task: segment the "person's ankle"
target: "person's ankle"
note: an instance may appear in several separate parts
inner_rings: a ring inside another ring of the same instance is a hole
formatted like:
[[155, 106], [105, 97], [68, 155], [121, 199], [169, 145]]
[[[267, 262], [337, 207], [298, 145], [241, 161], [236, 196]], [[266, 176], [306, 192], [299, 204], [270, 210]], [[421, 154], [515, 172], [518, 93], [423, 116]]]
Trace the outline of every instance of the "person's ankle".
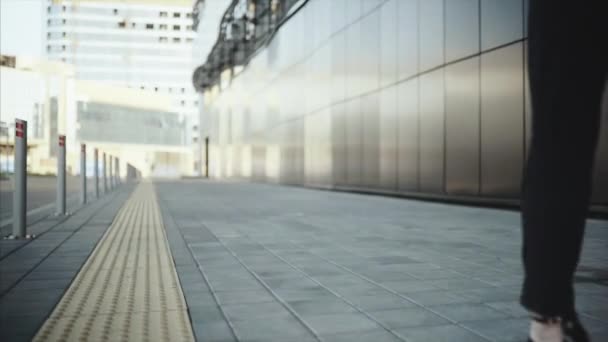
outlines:
[[535, 342], [563, 342], [563, 334], [562, 329], [560, 323], [542, 323], [532, 319], [530, 330], [530, 339]]

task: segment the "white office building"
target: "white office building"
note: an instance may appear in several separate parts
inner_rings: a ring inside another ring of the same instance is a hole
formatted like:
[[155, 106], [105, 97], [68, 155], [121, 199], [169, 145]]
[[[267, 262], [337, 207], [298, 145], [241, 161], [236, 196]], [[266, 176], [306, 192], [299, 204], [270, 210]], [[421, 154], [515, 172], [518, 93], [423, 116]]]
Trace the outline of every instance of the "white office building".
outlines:
[[193, 30], [192, 0], [47, 0], [46, 39], [46, 52], [49, 60], [67, 63], [74, 66], [75, 79], [100, 82], [107, 84], [138, 89], [171, 96], [171, 111], [179, 113], [186, 128], [183, 144], [192, 146], [194, 152], [198, 142], [198, 98], [192, 86], [192, 46], [196, 34]]

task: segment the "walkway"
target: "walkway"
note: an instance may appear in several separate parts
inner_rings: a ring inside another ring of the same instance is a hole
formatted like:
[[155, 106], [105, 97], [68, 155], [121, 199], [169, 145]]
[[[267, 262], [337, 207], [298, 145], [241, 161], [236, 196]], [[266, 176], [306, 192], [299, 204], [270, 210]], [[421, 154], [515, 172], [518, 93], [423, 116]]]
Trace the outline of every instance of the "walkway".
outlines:
[[[157, 184], [165, 225], [197, 339], [204, 341], [461, 341], [524, 341], [528, 321], [526, 315], [517, 302], [521, 279], [519, 215], [515, 212], [475, 208], [373, 196], [257, 184], [183, 181]], [[577, 280], [578, 306], [596, 341], [608, 341], [608, 221], [590, 221], [581, 268]]]
[[[48, 341], [88, 339], [113, 341], [130, 340], [183, 341], [349, 341], [464, 341], [524, 341], [528, 322], [527, 315], [517, 302], [521, 279], [519, 215], [515, 212], [260, 184], [187, 180], [171, 182], [142, 183], [134, 190], [130, 185], [86, 206], [62, 222], [40, 221], [38, 238], [30, 242], [1, 241], [2, 292], [0, 296], [0, 341], [26, 341], [32, 339]], [[595, 341], [608, 341], [608, 221], [590, 220], [581, 267], [577, 276], [578, 308]]]

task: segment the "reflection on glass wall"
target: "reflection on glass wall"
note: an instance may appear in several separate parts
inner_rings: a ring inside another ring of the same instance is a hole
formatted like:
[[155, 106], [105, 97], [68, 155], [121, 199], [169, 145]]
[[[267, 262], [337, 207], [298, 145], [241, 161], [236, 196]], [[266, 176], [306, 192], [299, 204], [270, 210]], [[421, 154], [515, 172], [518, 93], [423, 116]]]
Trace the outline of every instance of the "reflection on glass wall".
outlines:
[[81, 102], [77, 104], [79, 128], [77, 134], [79, 140], [118, 143], [163, 145], [182, 145], [184, 141], [184, 123], [179, 120], [178, 115], [174, 113], [119, 106], [100, 103]]
[[[330, 188], [357, 189], [388, 192], [512, 198], [518, 197], [527, 144], [525, 132], [531, 125], [525, 74], [524, 0], [343, 0], [339, 1], [312, 0], [280, 29], [267, 49], [259, 52], [243, 71], [236, 75], [225, 89], [209, 91], [207, 109], [210, 137], [210, 173], [215, 177], [240, 177], [260, 181]], [[608, 203], [608, 187], [594, 191], [594, 203]], [[608, 153], [600, 156], [597, 174], [608, 174]], [[608, 130], [604, 130], [599, 151], [608, 149]], [[331, 24], [316, 25], [319, 18], [330, 20]]]

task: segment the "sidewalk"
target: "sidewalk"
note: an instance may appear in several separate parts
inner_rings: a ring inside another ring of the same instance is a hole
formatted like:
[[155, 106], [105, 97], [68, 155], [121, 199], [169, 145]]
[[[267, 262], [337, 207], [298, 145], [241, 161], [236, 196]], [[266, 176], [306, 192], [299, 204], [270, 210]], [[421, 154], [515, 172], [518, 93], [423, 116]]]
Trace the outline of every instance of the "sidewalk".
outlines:
[[[519, 215], [513, 212], [354, 194], [329, 192], [279, 186], [241, 183], [213, 183], [199, 180], [156, 184], [171, 248], [197, 339], [205, 341], [525, 341], [528, 324], [527, 316], [517, 303], [521, 279]], [[577, 285], [579, 310], [595, 341], [608, 341], [608, 221], [590, 221]]]
[[[44, 220], [34, 225], [39, 237], [31, 242], [2, 240], [0, 246], [0, 341], [106, 340], [205, 341], [329, 341], [467, 341], [525, 341], [528, 318], [517, 302], [521, 279], [519, 215], [513, 212], [373, 196], [246, 183], [227, 183], [186, 180], [125, 186], [60, 221]], [[580, 271], [577, 276], [578, 308], [595, 341], [608, 340], [608, 222], [593, 220], [589, 223]]]
[[104, 196], [98, 200], [93, 200], [85, 206], [75, 211], [71, 216], [46, 218], [28, 227], [28, 231], [37, 235], [35, 240], [0, 240], [0, 341], [29, 341], [47, 318], [106, 230], [132, 190], [133, 185], [124, 185], [119, 189]]

